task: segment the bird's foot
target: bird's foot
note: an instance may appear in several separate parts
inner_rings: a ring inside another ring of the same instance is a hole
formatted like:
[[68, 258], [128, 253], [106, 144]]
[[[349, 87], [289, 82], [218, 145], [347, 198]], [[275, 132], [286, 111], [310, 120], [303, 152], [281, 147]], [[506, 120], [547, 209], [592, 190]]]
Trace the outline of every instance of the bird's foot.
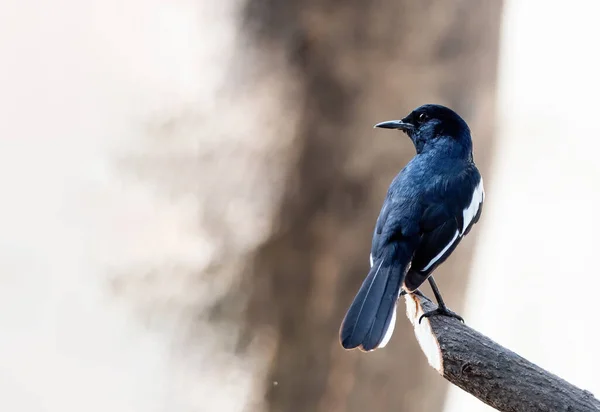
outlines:
[[427, 312], [422, 315], [419, 319], [419, 323], [420, 325], [422, 319], [424, 318], [428, 318], [435, 315], [445, 316], [457, 319], [462, 322], [464, 323], [464, 319], [461, 316], [450, 310], [445, 306], [437, 306], [439, 307], [435, 309]]

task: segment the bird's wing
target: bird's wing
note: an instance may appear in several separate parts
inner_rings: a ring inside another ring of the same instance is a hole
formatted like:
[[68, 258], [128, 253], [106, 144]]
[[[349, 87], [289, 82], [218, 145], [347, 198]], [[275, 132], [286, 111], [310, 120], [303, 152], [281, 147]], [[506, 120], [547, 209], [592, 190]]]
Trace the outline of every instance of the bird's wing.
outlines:
[[370, 259], [371, 267], [385, 246], [391, 241], [398, 241], [404, 238], [408, 239], [419, 234], [420, 228], [419, 223], [423, 210], [423, 206], [416, 197], [393, 197], [388, 196], [385, 201], [376, 223], [372, 239], [372, 245]]
[[419, 245], [412, 260], [411, 269], [405, 280], [406, 287], [410, 290], [418, 288], [434, 269], [445, 261], [480, 217], [484, 198], [483, 184], [480, 176], [475, 168], [474, 172], [461, 176], [451, 183], [444, 182], [444, 190], [437, 191], [435, 196], [430, 196], [426, 201], [426, 206], [420, 221], [421, 237]]
[[[411, 268], [404, 281], [405, 287], [410, 291], [417, 289], [427, 278], [431, 272], [445, 260], [453, 251], [460, 242], [462, 238], [460, 234], [460, 221], [448, 208], [431, 207], [424, 212], [424, 225], [419, 244], [412, 259]], [[438, 222], [432, 226], [431, 221]]]

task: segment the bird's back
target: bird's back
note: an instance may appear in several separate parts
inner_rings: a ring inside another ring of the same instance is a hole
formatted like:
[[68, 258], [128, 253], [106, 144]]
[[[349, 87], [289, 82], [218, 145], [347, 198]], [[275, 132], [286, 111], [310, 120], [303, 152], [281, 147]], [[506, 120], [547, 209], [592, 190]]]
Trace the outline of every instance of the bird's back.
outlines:
[[416, 156], [401, 170], [391, 183], [375, 227], [371, 252], [373, 256], [377, 256], [379, 248], [390, 239], [397, 239], [418, 234], [422, 223], [422, 215], [426, 209], [435, 206], [446, 209], [438, 215], [453, 215], [458, 214], [467, 207], [472, 197], [473, 189], [481, 178], [478, 170], [471, 159], [449, 160], [434, 153], [425, 153]]

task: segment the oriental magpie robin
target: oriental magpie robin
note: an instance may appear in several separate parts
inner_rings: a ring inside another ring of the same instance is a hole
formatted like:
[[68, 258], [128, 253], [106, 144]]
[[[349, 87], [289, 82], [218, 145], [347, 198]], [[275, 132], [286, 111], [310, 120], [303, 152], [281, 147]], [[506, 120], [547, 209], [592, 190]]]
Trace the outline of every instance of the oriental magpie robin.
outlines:
[[440, 264], [444, 262], [479, 219], [485, 195], [481, 176], [473, 160], [470, 129], [464, 120], [449, 108], [439, 105], [428, 104], [417, 108], [403, 119], [379, 123], [374, 127], [400, 130], [407, 134], [416, 148], [416, 154], [398, 175], [392, 181], [375, 226], [370, 257], [371, 268], [346, 314], [340, 330], [341, 345], [346, 349], [358, 348], [364, 351], [370, 351], [385, 346], [391, 337], [395, 325], [397, 300], [400, 294], [418, 292], [419, 287], [428, 279], [438, 303], [438, 308], [422, 315], [426, 317], [437, 314], [463, 319], [447, 308], [431, 274]]

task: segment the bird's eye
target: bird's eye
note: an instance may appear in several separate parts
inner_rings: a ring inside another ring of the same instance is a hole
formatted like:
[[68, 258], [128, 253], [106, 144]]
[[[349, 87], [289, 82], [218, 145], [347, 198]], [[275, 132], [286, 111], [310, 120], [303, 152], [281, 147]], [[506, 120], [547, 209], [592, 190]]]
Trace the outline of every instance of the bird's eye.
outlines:
[[423, 113], [421, 113], [418, 118], [420, 122], [422, 122], [426, 121], [428, 117], [427, 114]]

